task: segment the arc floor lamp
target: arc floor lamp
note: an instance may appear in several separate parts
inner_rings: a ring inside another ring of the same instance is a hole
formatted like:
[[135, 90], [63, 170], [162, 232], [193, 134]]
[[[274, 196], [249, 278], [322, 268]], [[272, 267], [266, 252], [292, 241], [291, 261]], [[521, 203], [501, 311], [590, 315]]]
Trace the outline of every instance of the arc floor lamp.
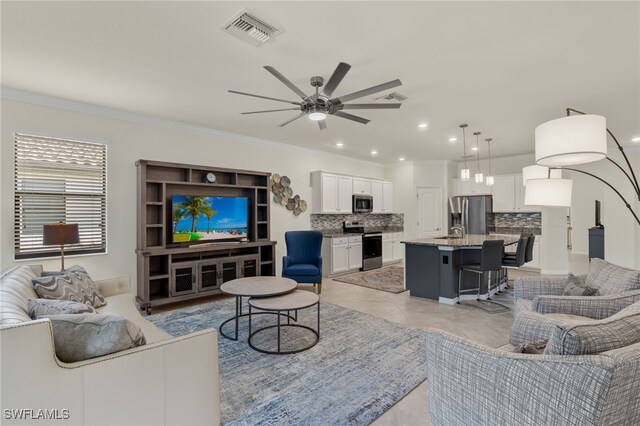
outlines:
[[[525, 204], [551, 206], [570, 207], [571, 201], [572, 181], [556, 174], [562, 170], [567, 170], [590, 176], [605, 184], [618, 195], [640, 226], [639, 216], [618, 189], [604, 179], [595, 174], [567, 166], [589, 163], [606, 159], [617, 167], [626, 177], [633, 187], [636, 196], [640, 202], [640, 186], [632, 165], [618, 140], [606, 126], [606, 117], [588, 114], [571, 108], [566, 108], [566, 117], [543, 123], [535, 129], [535, 154], [537, 166], [531, 166], [523, 168], [523, 180], [526, 186], [525, 193]], [[622, 155], [628, 170], [607, 155], [607, 135], [611, 136]]]

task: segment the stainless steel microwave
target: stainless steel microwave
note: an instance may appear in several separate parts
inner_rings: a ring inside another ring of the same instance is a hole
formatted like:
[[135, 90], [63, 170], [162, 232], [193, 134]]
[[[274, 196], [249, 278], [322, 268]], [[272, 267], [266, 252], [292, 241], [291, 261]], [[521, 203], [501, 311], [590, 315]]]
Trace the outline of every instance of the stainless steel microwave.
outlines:
[[372, 212], [373, 208], [373, 197], [369, 195], [353, 194], [353, 203], [352, 207], [354, 213], [368, 213]]

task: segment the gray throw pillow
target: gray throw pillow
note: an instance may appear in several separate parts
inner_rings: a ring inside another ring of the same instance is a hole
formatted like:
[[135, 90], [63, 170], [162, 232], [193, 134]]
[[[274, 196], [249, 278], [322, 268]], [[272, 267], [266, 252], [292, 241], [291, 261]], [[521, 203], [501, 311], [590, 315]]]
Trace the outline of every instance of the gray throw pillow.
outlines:
[[547, 346], [548, 340], [547, 339], [539, 341], [521, 344], [515, 347], [513, 351], [514, 353], [533, 354], [543, 354], [546, 346]]
[[117, 352], [139, 346], [144, 345], [146, 340], [139, 326], [124, 317], [116, 315], [84, 314], [63, 314], [55, 315], [41, 316], [37, 319], [48, 318], [52, 324], [56, 354], [61, 361], [69, 363], [76, 362]]
[[568, 296], [596, 296], [600, 294], [599, 289], [595, 288], [582, 284], [573, 274], [569, 273], [567, 279], [567, 284], [564, 290], [563, 295]]
[[78, 302], [65, 300], [35, 299], [28, 299], [27, 302], [28, 314], [32, 319], [36, 319], [40, 316], [66, 314], [76, 314], [91, 313], [96, 314], [97, 312], [94, 308], [86, 304]]
[[548, 343], [543, 354], [562, 355], [583, 355], [598, 354], [603, 352], [628, 346], [640, 342], [640, 302], [636, 302], [610, 317], [600, 320], [569, 326], [557, 326], [553, 329]]
[[44, 299], [69, 300], [84, 303], [95, 308], [99, 308], [106, 305], [106, 301], [91, 278], [81, 266], [75, 266], [66, 269], [64, 275], [58, 275], [34, 278], [32, 281], [34, 288], [39, 297]]

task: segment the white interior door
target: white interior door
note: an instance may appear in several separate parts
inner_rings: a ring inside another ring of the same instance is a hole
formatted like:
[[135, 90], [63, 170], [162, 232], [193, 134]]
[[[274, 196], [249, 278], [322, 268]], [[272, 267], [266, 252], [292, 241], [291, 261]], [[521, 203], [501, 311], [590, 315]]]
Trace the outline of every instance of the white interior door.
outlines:
[[417, 193], [418, 217], [418, 238], [429, 238], [448, 234], [442, 227], [442, 192], [441, 188], [418, 188]]

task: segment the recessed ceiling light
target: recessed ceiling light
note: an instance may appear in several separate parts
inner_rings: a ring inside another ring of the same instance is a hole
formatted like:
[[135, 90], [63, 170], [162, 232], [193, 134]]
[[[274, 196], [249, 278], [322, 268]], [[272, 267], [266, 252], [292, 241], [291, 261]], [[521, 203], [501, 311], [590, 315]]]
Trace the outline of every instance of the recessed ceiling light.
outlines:
[[417, 126], [420, 128], [427, 128], [428, 126], [428, 124], [426, 123], [422, 123]]
[[342, 142], [337, 142], [335, 145], [338, 147], [343, 147], [344, 145], [344, 143]]
[[633, 142], [640, 142], [640, 137], [635, 137], [630, 140]]
[[456, 142], [457, 140], [457, 138], [455, 137], [451, 137], [450, 139], [449, 137], [449, 142]]
[[378, 151], [376, 150], [372, 150], [371, 153], [371, 155], [377, 155], [378, 153]]
[[477, 151], [478, 149], [478, 147], [472, 147], [471, 150], [473, 151]]
[[400, 157], [399, 160], [400, 161], [405, 161], [405, 158], [404, 157]]

